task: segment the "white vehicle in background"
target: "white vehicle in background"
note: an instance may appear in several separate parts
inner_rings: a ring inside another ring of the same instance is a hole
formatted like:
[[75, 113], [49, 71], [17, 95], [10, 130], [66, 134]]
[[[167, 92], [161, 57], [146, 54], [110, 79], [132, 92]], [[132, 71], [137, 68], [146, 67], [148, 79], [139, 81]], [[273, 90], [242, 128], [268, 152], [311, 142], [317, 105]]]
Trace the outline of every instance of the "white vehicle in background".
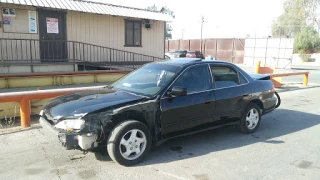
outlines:
[[169, 52], [165, 53], [165, 59], [173, 59], [178, 58], [178, 54], [177, 54], [173, 52]]

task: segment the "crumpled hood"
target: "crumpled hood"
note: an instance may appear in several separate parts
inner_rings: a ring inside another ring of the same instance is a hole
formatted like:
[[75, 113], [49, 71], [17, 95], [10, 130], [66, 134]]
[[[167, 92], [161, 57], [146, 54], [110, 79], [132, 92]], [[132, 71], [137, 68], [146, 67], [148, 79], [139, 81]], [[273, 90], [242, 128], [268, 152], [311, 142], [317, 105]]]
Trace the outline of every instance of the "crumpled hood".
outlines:
[[62, 96], [53, 99], [47, 102], [43, 107], [44, 113], [48, 116], [55, 119], [60, 119], [61, 117], [78, 115], [77, 116], [95, 111], [113, 106], [131, 102], [143, 99], [144, 97], [136, 95], [121, 91], [116, 91], [105, 88], [100, 89], [84, 91]]

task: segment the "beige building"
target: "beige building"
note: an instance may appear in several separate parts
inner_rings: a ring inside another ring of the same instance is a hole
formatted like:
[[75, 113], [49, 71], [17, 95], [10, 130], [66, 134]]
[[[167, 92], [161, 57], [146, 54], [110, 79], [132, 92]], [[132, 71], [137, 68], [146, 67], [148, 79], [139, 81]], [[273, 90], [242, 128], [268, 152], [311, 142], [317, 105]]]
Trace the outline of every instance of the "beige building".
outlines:
[[[12, 73], [16, 69], [21, 69], [21, 72], [42, 72], [41, 67], [50, 65], [55, 66], [60, 70], [77, 70], [80, 64], [80, 66], [129, 67], [147, 62], [159, 60], [164, 57], [165, 45], [165, 22], [171, 20], [169, 16], [163, 13], [134, 8], [92, 2], [81, 0], [26, 0], [20, 1], [4, 0], [0, 0], [1, 15], [0, 24], [0, 73]], [[25, 69], [21, 66], [30, 66], [30, 69]]]

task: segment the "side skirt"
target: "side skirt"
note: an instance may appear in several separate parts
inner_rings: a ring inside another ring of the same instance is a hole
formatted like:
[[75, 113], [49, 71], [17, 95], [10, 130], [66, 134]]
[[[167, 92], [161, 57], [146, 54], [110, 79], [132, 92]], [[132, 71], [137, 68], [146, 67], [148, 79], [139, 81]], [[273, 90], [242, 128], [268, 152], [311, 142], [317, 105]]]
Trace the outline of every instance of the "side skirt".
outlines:
[[239, 123], [239, 121], [235, 122], [233, 122], [221, 125], [214, 126], [209, 128], [199, 130], [191, 132], [190, 132], [183, 134], [175, 136], [161, 140], [158, 141], [154, 143], [154, 146], [158, 147], [159, 146], [165, 142], [172, 139], [176, 138], [190, 135], [195, 134], [196, 134], [207, 131], [211, 130], [216, 129], [227, 126], [231, 126], [238, 125]]

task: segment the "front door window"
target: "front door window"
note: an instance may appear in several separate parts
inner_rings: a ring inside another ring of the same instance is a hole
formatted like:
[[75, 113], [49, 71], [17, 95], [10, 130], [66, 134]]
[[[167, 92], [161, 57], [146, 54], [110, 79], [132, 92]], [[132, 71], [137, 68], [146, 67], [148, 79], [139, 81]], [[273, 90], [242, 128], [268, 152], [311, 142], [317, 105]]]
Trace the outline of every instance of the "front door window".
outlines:
[[187, 89], [187, 94], [194, 93], [205, 91], [210, 89], [211, 88], [210, 79], [208, 68], [208, 66], [206, 65], [200, 65], [202, 66], [198, 66], [192, 67], [186, 70], [176, 81], [173, 85], [173, 87], [176, 86], [182, 87]]

